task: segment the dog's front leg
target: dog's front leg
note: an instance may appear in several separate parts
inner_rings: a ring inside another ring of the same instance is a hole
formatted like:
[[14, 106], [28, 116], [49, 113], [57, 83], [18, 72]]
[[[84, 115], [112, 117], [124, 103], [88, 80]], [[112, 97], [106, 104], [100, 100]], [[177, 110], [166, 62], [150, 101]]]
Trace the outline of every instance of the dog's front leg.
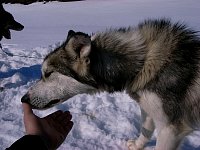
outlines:
[[128, 149], [131, 150], [142, 150], [147, 142], [149, 141], [154, 131], [155, 127], [153, 120], [153, 119], [148, 116], [145, 111], [141, 109], [142, 124], [140, 136], [135, 140], [129, 140], [127, 143]]
[[180, 123], [178, 125], [176, 124], [170, 124], [165, 126], [161, 129], [160, 130], [157, 137], [156, 147], [155, 150], [175, 150], [179, 149], [179, 146], [183, 138], [192, 131], [192, 129], [184, 124]]

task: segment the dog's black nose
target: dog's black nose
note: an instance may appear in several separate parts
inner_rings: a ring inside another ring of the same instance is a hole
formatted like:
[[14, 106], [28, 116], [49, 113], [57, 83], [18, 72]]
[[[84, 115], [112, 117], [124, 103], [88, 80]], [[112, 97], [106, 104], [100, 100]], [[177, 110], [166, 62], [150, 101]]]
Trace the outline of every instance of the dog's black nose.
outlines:
[[29, 94], [25, 94], [21, 99], [21, 102], [24, 103], [29, 103], [30, 99]]

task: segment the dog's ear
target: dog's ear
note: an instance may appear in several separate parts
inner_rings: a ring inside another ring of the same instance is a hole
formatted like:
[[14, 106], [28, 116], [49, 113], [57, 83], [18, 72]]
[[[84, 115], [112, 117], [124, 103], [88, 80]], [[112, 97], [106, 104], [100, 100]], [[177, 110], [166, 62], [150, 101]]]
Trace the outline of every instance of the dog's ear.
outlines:
[[89, 59], [88, 61], [89, 58], [88, 57], [91, 51], [91, 45], [86, 45], [82, 47], [80, 51], [80, 58], [83, 59], [87, 59], [86, 61], [88, 64]]
[[75, 32], [72, 30], [71, 29], [68, 33], [67, 41], [63, 44], [65, 44], [65, 50], [67, 51], [68, 55], [71, 55], [71, 57], [78, 58], [80, 58], [78, 59], [82, 61], [80, 62], [85, 62], [85, 64], [89, 64], [90, 60], [89, 62], [89, 57], [88, 57], [91, 51], [91, 37], [88, 35], [82, 32]]
[[67, 40], [68, 40], [73, 36], [74, 36], [76, 32], [72, 30], [69, 30], [68, 33]]
[[89, 36], [85, 34], [84, 36], [81, 36], [76, 39], [77, 43], [75, 42], [77, 45], [77, 49], [75, 50], [78, 54], [80, 58], [80, 59], [84, 59], [88, 58], [89, 55], [91, 51], [91, 40], [90, 36]]

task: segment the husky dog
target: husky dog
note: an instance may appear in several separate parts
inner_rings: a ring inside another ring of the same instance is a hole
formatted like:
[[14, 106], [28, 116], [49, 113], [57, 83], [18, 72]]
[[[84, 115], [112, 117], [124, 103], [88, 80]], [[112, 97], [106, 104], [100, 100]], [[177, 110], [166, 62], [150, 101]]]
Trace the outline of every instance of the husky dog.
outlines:
[[135, 140], [131, 140], [127, 142], [128, 150], [138, 150], [143, 148], [150, 138], [155, 128], [157, 129], [158, 133], [156, 145], [156, 150], [174, 150], [178, 148], [183, 138], [194, 130], [198, 128], [200, 124], [200, 40], [195, 31], [191, 30], [181, 23], [172, 23], [169, 19], [146, 20], [135, 27], [111, 29], [98, 33], [91, 37], [85, 33], [79, 32], [69, 31], [66, 41], [47, 56], [44, 61], [42, 67], [42, 79], [36, 83], [36, 85], [30, 88], [27, 94], [22, 98], [22, 102], [30, 103], [35, 109], [43, 109], [51, 107], [77, 94], [84, 93], [93, 93], [101, 91], [105, 91], [112, 92], [125, 90], [140, 105], [142, 114], [142, 124], [140, 136]]
[[16, 21], [15, 21], [13, 16], [3, 8], [2, 4], [0, 4], [0, 42], [2, 38], [5, 37], [6, 39], [10, 39], [11, 38], [10, 29], [18, 31], [20, 31], [25, 27], [19, 23]]

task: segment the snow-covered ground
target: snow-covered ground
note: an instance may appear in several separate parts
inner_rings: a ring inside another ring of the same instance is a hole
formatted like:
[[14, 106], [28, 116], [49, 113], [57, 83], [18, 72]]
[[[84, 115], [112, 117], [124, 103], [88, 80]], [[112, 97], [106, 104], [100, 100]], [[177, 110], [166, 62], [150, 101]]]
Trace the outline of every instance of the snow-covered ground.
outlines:
[[[200, 5], [199, 0], [150, 0], [89, 0], [84, 2], [80, 2], [60, 3], [56, 2], [44, 4], [37, 3], [26, 6], [22, 5], [4, 5], [5, 9], [12, 13], [17, 21], [21, 22], [26, 28], [20, 32], [12, 32], [12, 40], [5, 40], [1, 41], [5, 53], [0, 50], [0, 87], [2, 87], [0, 94], [0, 150], [3, 150], [20, 137], [24, 135], [24, 127], [22, 117], [22, 111], [20, 99], [30, 86], [34, 84], [40, 77], [40, 70], [42, 59], [62, 41], [66, 38], [68, 29], [90, 33], [112, 27], [135, 25], [140, 21], [147, 18], [168, 17], [175, 21], [179, 20], [185, 22], [196, 30], [200, 30], [200, 22], [199, 18], [200, 10]], [[74, 126], [64, 143], [59, 149], [62, 150], [126, 150], [125, 140], [138, 137], [140, 126], [140, 110], [136, 103], [129, 98], [125, 93], [116, 93], [111, 95], [107, 93], [90, 96], [85, 94], [76, 96], [64, 103], [53, 108], [43, 111], [35, 111], [35, 113], [42, 117], [58, 109], [66, 110], [70, 110], [73, 116]], [[186, 138], [181, 149], [188, 150], [200, 150], [200, 131], [197, 131]], [[150, 149], [155, 145], [155, 138], [152, 138], [147, 147]]]

